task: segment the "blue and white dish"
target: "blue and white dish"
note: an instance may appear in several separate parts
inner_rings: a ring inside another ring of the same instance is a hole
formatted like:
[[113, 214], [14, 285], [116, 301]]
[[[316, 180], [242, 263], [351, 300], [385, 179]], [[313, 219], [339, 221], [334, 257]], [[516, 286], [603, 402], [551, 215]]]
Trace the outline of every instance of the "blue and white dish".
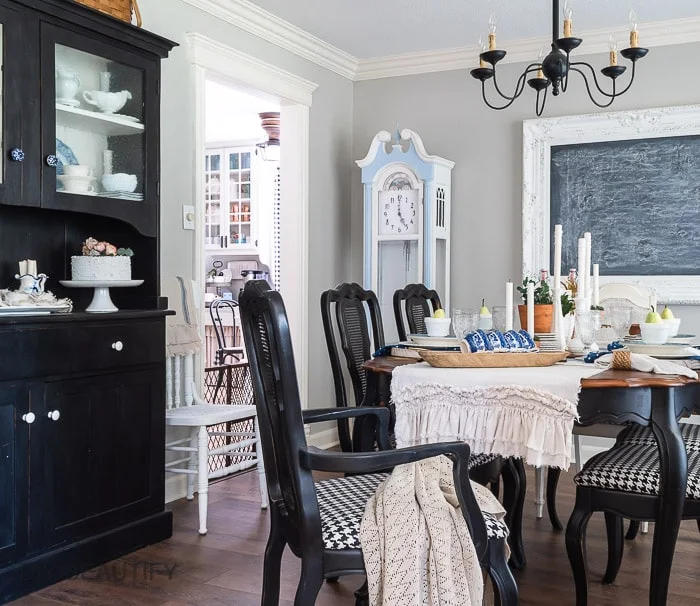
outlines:
[[63, 165], [78, 165], [79, 163], [71, 148], [61, 141], [60, 139], [56, 138], [56, 155], [58, 159], [58, 162], [56, 166], [56, 172], [59, 176], [63, 174]]

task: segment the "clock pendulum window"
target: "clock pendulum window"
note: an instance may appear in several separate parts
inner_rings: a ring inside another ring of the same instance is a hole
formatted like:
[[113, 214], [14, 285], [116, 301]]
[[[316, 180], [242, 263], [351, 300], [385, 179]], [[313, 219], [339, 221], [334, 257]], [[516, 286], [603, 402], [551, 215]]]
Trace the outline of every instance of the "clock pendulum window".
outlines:
[[[438, 291], [445, 307], [449, 311], [449, 221], [452, 162], [427, 154], [420, 138], [412, 131], [405, 129], [395, 135], [391, 152], [387, 152], [385, 144], [393, 141], [388, 131], [382, 131], [375, 136], [366, 157], [356, 163], [361, 167], [364, 187], [364, 287], [375, 291], [380, 303], [387, 343], [396, 339], [392, 303], [394, 292], [410, 283], [421, 282]], [[405, 151], [401, 141], [409, 141]]]

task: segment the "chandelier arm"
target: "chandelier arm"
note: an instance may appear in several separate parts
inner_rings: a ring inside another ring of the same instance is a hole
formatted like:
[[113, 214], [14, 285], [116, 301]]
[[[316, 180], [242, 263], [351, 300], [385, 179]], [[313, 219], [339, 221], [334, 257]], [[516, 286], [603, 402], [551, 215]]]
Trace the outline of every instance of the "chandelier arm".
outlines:
[[600, 91], [600, 87], [596, 85], [599, 91], [610, 99], [605, 103], [601, 103], [597, 101], [593, 95], [592, 91], [587, 78], [584, 72], [579, 69], [572, 64], [571, 70], [581, 74], [588, 93], [590, 99], [597, 107], [602, 108], [606, 108], [610, 106], [614, 101], [617, 96], [618, 96], [615, 91], [615, 82], [613, 79], [613, 90], [612, 94], [606, 93], [604, 91]]
[[537, 117], [541, 116], [544, 110], [546, 102], [547, 94], [549, 87], [547, 86], [544, 90], [541, 106], [539, 102], [541, 91], [537, 91], [536, 106], [536, 113]]
[[493, 79], [495, 89], [502, 98], [511, 101], [516, 99], [523, 93], [526, 78], [528, 74], [539, 69], [539, 64], [532, 64], [528, 65], [524, 72], [519, 77], [515, 88], [514, 95], [510, 96], [502, 92], [497, 84], [496, 71], [495, 65], [494, 64]]
[[486, 96], [485, 87], [485, 81], [482, 81], [482, 96], [483, 100], [487, 106], [491, 109], [496, 110], [502, 110], [506, 109], [512, 105], [517, 98], [517, 97], [510, 98], [506, 104], [502, 106], [496, 106], [491, 104], [488, 100]]
[[565, 78], [561, 81], [561, 90], [564, 94], [566, 92], [568, 85], [569, 75], [571, 67], [570, 57], [570, 53], [566, 53], [567, 66]]
[[571, 64], [571, 69], [580, 72], [585, 80], [585, 76], [582, 71], [576, 68], [579, 66], [586, 66], [591, 72], [595, 86], [601, 95], [610, 98], [614, 98], [626, 92], [630, 87], [634, 78], [634, 62], [632, 69], [632, 75], [630, 81], [623, 91], [615, 92], [616, 87], [615, 84], [615, 79], [613, 79], [613, 92], [609, 93], [602, 89], [599, 84], [595, 70], [591, 65], [585, 62], [575, 62]]

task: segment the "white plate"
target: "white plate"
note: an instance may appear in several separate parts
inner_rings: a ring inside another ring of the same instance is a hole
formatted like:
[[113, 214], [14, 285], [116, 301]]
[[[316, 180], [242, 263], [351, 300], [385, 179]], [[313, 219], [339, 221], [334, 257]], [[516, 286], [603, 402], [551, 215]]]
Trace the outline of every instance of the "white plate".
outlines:
[[441, 347], [459, 347], [459, 342], [457, 338], [453, 336], [441, 337], [435, 337], [419, 334], [409, 334], [407, 336], [408, 340], [418, 345], [425, 345]]
[[692, 340], [696, 338], [696, 335], [688, 334], [679, 334], [673, 337], [669, 337], [668, 343], [677, 344], [690, 344]]
[[65, 312], [69, 310], [71, 306], [63, 305], [37, 305], [35, 306], [14, 306], [0, 307], [0, 316], [19, 315], [47, 315], [53, 312]]
[[67, 181], [88, 182], [95, 181], [97, 177], [91, 176], [72, 175], [68, 175], [62, 174], [64, 175], [57, 175], [56, 179], [64, 183]]
[[671, 359], [678, 359], [697, 356], [700, 356], [700, 350], [694, 348], [687, 345], [669, 343], [657, 345], [640, 342], [636, 343], [627, 342], [625, 346], [630, 352], [648, 355], [653, 357]]

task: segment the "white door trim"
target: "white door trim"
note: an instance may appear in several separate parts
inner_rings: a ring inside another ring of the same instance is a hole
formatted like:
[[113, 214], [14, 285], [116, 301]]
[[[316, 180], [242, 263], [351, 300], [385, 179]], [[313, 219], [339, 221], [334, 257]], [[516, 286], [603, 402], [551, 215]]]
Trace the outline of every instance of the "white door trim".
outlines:
[[280, 290], [285, 300], [295, 356], [302, 407], [306, 407], [308, 400], [308, 274], [309, 252], [308, 231], [309, 209], [309, 110], [316, 84], [197, 33], [190, 33], [186, 36], [194, 86], [194, 113], [195, 121], [193, 165], [195, 172], [193, 197], [196, 209], [195, 244], [193, 275], [198, 284], [203, 284], [205, 272], [205, 261], [202, 229], [204, 218], [203, 181], [203, 165], [205, 149], [205, 82], [208, 75], [275, 97], [281, 102], [281, 187], [283, 236], [281, 242], [282, 276]]

